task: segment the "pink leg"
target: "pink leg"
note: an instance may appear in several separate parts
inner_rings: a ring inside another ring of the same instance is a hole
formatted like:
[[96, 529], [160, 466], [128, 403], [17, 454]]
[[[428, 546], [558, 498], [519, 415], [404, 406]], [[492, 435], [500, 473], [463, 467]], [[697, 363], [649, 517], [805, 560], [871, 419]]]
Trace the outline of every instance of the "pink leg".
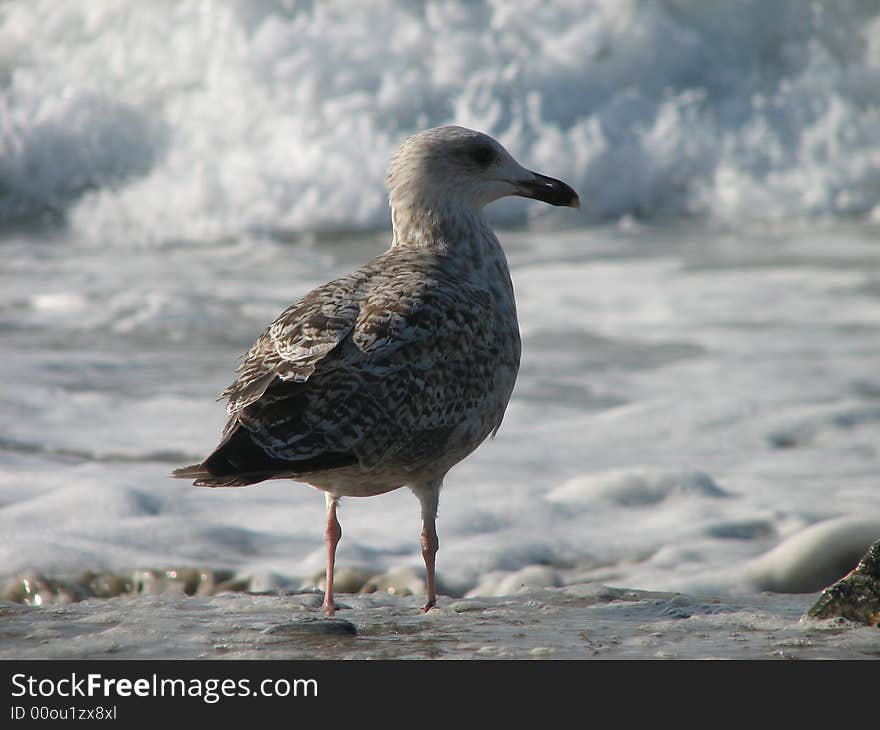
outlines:
[[436, 605], [436, 598], [435, 559], [439, 544], [436, 529], [436, 516], [442, 479], [414, 490], [421, 503], [422, 518], [421, 547], [426, 570], [427, 596], [427, 602], [420, 612], [425, 613]]
[[432, 519], [429, 524], [427, 521], [423, 526], [421, 537], [422, 554], [426, 569], [427, 595], [427, 600], [425, 605], [421, 610], [422, 614], [428, 611], [436, 605], [435, 557], [439, 546], [439, 543], [434, 522]]
[[325, 531], [325, 539], [327, 550], [326, 584], [324, 601], [322, 607], [329, 618], [335, 615], [335, 604], [333, 594], [333, 581], [336, 547], [342, 535], [341, 527], [336, 516], [336, 509], [338, 498], [325, 492], [327, 508], [327, 523]]

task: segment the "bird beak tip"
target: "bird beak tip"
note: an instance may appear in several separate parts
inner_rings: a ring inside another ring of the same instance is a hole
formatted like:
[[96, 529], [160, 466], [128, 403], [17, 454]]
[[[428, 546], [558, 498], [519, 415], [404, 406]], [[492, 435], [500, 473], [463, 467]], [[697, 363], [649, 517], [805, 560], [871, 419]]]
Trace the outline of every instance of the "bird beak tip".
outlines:
[[580, 208], [580, 199], [576, 192], [568, 185], [560, 180], [536, 173], [530, 172], [530, 177], [518, 183], [514, 194], [542, 201], [554, 206]]

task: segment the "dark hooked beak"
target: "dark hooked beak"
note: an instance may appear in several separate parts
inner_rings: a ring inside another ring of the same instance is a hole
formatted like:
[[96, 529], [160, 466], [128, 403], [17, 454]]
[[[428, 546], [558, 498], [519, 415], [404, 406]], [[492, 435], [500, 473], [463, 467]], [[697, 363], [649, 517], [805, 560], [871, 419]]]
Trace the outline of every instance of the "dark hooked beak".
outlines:
[[580, 208], [580, 202], [577, 193], [565, 183], [554, 178], [531, 172], [532, 177], [529, 179], [516, 181], [517, 195], [535, 199], [556, 206], [563, 206], [575, 208]]

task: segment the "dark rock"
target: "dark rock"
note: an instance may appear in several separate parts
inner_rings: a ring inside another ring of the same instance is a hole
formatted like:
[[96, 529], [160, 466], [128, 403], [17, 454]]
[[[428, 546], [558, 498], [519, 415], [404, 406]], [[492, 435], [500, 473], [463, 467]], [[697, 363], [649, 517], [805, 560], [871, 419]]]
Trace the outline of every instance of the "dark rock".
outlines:
[[872, 626], [880, 625], [880, 541], [873, 544], [852, 572], [825, 590], [815, 604], [805, 614], [806, 618], [820, 619], [841, 618]]

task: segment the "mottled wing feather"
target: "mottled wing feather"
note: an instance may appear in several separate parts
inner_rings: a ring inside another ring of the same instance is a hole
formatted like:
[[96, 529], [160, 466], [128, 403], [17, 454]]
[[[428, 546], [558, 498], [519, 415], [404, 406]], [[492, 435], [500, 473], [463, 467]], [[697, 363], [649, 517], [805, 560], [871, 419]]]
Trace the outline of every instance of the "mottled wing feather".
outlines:
[[491, 293], [469, 285], [442, 255], [391, 250], [354, 274], [315, 289], [283, 313], [259, 338], [241, 365], [239, 377], [225, 392], [230, 417], [221, 443], [205, 463], [214, 472], [252, 474], [252, 480], [332, 469], [350, 462], [367, 471], [383, 465], [411, 470], [436, 460], [463, 458], [500, 424], [518, 368], [519, 344], [515, 313], [497, 311]]
[[[228, 398], [227, 412], [231, 417], [261, 397], [275, 380], [304, 382], [312, 375], [318, 362], [334, 349], [353, 327], [359, 310], [358, 290], [365, 277], [354, 274], [328, 283], [310, 292], [282, 313], [261, 335], [248, 352], [238, 370], [238, 378], [222, 392], [221, 398]], [[233, 417], [224, 433], [228, 433]]]
[[489, 385], [501, 367], [516, 372], [519, 352], [500, 353], [494, 336], [498, 322], [489, 293], [456, 281], [427, 277], [414, 280], [393, 270], [383, 272], [383, 285], [371, 287], [362, 301], [354, 327], [323, 360], [316, 361], [308, 381], [274, 381], [261, 397], [238, 412], [237, 420], [273, 459], [295, 462], [317, 458], [324, 453], [352, 453], [365, 470], [389, 463], [407, 464], [411, 468], [455, 450], [458, 442], [471, 448], [499, 424], [509, 391], [500, 403], [486, 403], [487, 398], [500, 399]]
[[[254, 440], [273, 458], [290, 461], [318, 458], [323, 453], [352, 453], [365, 469], [392, 462], [415, 465], [449, 451], [449, 438], [455, 435], [470, 444], [498, 424], [483, 422], [484, 400], [493, 372], [493, 360], [488, 356], [492, 348], [491, 310], [486, 292], [471, 294], [469, 303], [450, 315], [441, 302], [446, 293], [435, 292], [431, 299], [414, 302], [367, 300], [352, 334], [328, 359], [320, 362], [308, 382], [275, 382], [258, 401], [241, 411], [238, 418]], [[474, 373], [475, 363], [485, 363], [485, 373]]]

